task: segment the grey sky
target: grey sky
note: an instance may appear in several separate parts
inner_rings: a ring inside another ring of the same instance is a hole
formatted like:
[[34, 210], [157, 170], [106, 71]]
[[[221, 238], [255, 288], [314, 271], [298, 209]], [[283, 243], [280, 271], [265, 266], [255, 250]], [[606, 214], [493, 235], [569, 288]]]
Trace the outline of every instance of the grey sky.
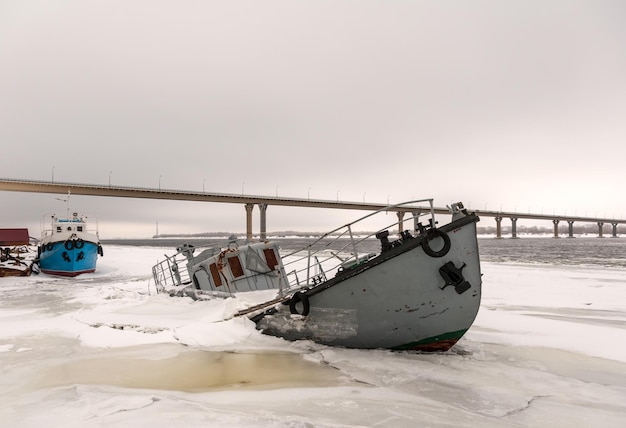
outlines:
[[[66, 181], [149, 187], [255, 194], [378, 202], [434, 197], [438, 206], [461, 200], [469, 207], [623, 218], [626, 213], [624, 158], [626, 137], [626, 5], [623, 1], [276, 1], [59, 1], [5, 0], [0, 3], [0, 177]], [[74, 196], [72, 209], [99, 214], [101, 237], [152, 235], [158, 219], [162, 233], [245, 230], [245, 212], [242, 206], [85, 197]], [[0, 192], [0, 227], [30, 227], [37, 236], [41, 215], [65, 209], [52, 195]], [[342, 224], [355, 214], [269, 207], [268, 230], [324, 230]]]

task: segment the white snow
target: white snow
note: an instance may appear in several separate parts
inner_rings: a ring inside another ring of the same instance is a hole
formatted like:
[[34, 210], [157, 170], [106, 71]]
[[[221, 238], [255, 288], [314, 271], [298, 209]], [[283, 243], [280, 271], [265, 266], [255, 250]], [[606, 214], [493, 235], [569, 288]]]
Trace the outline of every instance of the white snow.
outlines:
[[24, 278], [0, 278], [0, 426], [5, 427], [224, 427], [517, 427], [621, 427], [626, 416], [626, 275], [619, 269], [483, 263], [483, 302], [478, 318], [466, 335], [449, 353], [437, 354], [332, 348], [306, 341], [290, 342], [261, 334], [248, 319], [230, 317], [239, 304], [232, 299], [196, 302], [190, 299], [156, 295], [151, 279], [151, 266], [163, 257], [163, 248], [105, 246], [105, 256], [98, 261], [98, 272], [69, 279], [40, 274]]

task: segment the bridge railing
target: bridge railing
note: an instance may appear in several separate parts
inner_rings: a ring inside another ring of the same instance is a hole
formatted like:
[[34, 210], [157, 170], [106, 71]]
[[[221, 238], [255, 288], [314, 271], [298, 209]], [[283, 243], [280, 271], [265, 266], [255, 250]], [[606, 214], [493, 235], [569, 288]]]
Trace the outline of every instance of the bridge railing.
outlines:
[[[165, 199], [196, 200], [211, 202], [246, 203], [263, 203], [277, 205], [367, 210], [369, 211], [381, 208], [390, 208], [390, 204], [364, 203], [304, 198], [276, 197], [268, 196], [213, 192], [131, 186], [115, 186], [102, 184], [73, 183], [56, 181], [42, 181], [19, 179], [8, 179], [0, 178], [0, 190], [42, 192], [35, 187], [40, 186], [48, 189], [48, 193], [66, 193], [68, 188], [72, 188], [80, 194], [81, 189], [90, 189], [99, 193], [83, 193], [86, 194], [95, 195]], [[469, 210], [482, 217], [541, 220], [552, 221], [568, 221], [613, 224], [626, 224], [626, 219], [620, 219], [601, 217], [584, 217], [573, 215], [524, 213], [473, 209], [468, 206]], [[441, 207], [434, 207], [436, 214], [444, 214], [448, 212], [447, 208]], [[396, 206], [397, 211], [410, 211], [408, 207]], [[18, 188], [22, 184], [27, 188]]]

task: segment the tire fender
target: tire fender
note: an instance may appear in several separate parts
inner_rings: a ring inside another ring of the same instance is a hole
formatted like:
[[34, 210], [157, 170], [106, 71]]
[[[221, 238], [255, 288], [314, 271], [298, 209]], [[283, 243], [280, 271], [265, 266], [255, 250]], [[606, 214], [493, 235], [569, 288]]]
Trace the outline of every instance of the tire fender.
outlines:
[[[291, 298], [289, 302], [289, 306], [291, 314], [296, 314], [304, 316], [308, 316], [310, 309], [310, 305], [308, 297], [306, 294], [300, 292], [296, 292]], [[299, 313], [296, 306], [300, 301], [303, 307], [302, 312], [303, 313]]]
[[[446, 255], [449, 251], [451, 247], [451, 242], [449, 236], [444, 232], [439, 229], [433, 228], [427, 231], [421, 241], [421, 245], [425, 253], [430, 256], [436, 258], [442, 257]], [[434, 251], [430, 246], [430, 241], [438, 237], [444, 241], [444, 245], [442, 249], [438, 251]]]

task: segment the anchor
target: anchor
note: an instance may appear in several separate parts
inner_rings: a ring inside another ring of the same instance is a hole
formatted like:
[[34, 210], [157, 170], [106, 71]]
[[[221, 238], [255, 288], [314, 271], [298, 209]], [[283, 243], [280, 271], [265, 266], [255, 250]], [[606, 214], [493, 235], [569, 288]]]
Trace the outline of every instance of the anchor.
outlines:
[[439, 270], [440, 275], [444, 279], [445, 283], [443, 287], [439, 287], [443, 290], [446, 287], [450, 285], [454, 286], [457, 294], [461, 294], [468, 290], [472, 286], [469, 282], [465, 280], [462, 273], [462, 269], [466, 267], [465, 263], [459, 268], [455, 267], [453, 262], [449, 261], [442, 266]]

